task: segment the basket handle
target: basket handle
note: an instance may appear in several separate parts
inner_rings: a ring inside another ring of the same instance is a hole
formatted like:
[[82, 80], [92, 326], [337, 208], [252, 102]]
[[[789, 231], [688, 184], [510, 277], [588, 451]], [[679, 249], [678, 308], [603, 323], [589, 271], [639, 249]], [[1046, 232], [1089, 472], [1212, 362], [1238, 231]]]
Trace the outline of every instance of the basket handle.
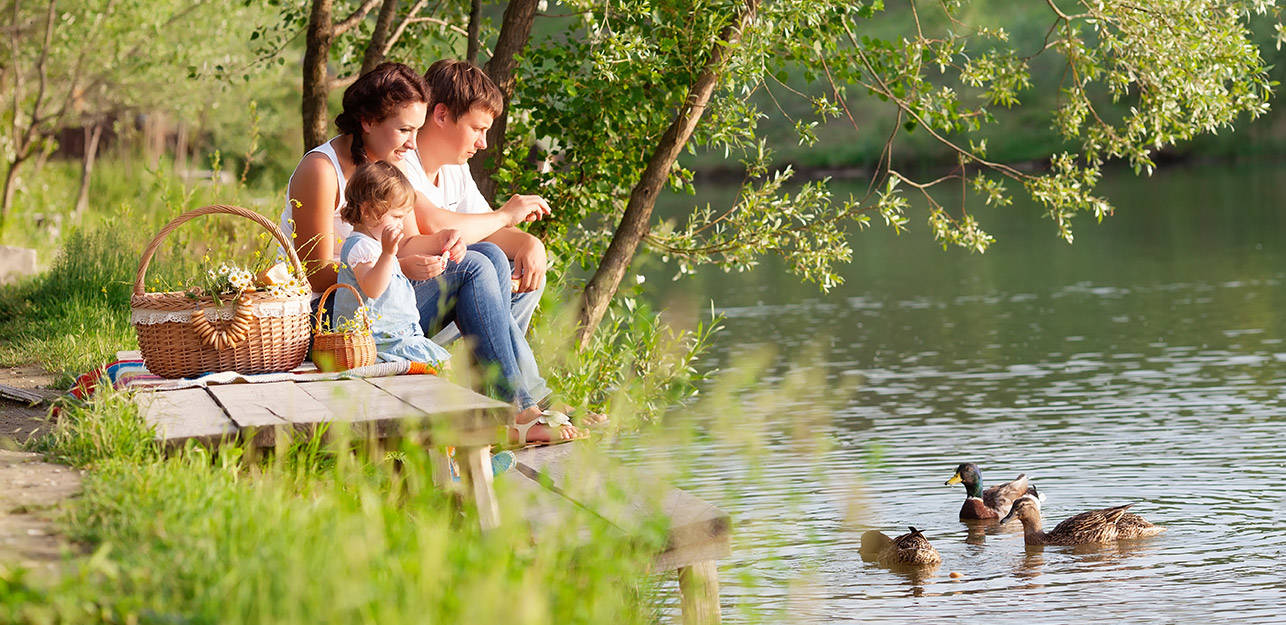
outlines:
[[366, 312], [365, 305], [361, 304], [362, 300], [361, 293], [351, 285], [340, 282], [336, 282], [323, 291], [320, 297], [318, 309], [314, 316], [314, 331], [320, 333], [321, 331], [321, 314], [325, 306], [327, 299], [334, 290], [340, 287], [348, 288], [354, 295], [359, 303], [359, 310], [368, 332], [371, 328], [369, 315]]
[[228, 205], [214, 204], [187, 211], [166, 224], [151, 240], [141, 257], [135, 279], [133, 294], [139, 296], [145, 294], [144, 281], [147, 269], [154, 254], [165, 237], [182, 224], [200, 216], [219, 213], [229, 214], [252, 220], [270, 233], [286, 252], [297, 277], [302, 281], [308, 280], [306, 274], [294, 248], [277, 226], [257, 212], [244, 208]]

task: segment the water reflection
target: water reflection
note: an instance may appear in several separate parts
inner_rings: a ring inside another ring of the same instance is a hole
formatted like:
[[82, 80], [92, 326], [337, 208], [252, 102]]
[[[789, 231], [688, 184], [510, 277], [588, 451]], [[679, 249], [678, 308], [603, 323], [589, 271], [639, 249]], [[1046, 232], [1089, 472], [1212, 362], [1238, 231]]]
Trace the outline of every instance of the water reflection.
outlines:
[[[817, 571], [816, 605], [800, 610], [826, 622], [943, 622], [981, 612], [992, 622], [1066, 624], [1090, 622], [1266, 622], [1280, 620], [1282, 554], [1286, 552], [1286, 479], [1280, 446], [1286, 433], [1286, 293], [1286, 213], [1275, 210], [1286, 170], [1206, 169], [1106, 185], [1123, 210], [1101, 226], [1082, 225], [1075, 247], [1054, 242], [1047, 222], [1026, 218], [1023, 206], [988, 217], [999, 242], [986, 256], [936, 252], [917, 230], [903, 237], [863, 233], [847, 283], [826, 297], [784, 275], [772, 261], [756, 274], [701, 274], [675, 288], [712, 297], [729, 321], [702, 367], [732, 369], [763, 345], [774, 346], [779, 356], [763, 383], [783, 379], [806, 349], [822, 352], [824, 380], [791, 397], [792, 405], [763, 425], [770, 431], [793, 432], [793, 414], [830, 406], [835, 396], [849, 397], [827, 420], [807, 420], [832, 446], [823, 454], [801, 454], [771, 447], [751, 464], [713, 444], [704, 449], [684, 486], [730, 511], [739, 527], [733, 558], [722, 562], [723, 584], [724, 605], [780, 606], [803, 561]], [[1042, 507], [1050, 522], [1087, 510], [1137, 501], [1136, 511], [1170, 531], [1154, 538], [1087, 547], [1028, 547], [1019, 523], [960, 522], [960, 491], [942, 487], [943, 472], [963, 461], [1024, 471], [1048, 498]], [[862, 525], [899, 528], [909, 518], [932, 539], [944, 562], [932, 572], [896, 571], [861, 562], [846, 524], [854, 488], [861, 488]], [[800, 539], [787, 546], [753, 539], [755, 527], [783, 524]]]

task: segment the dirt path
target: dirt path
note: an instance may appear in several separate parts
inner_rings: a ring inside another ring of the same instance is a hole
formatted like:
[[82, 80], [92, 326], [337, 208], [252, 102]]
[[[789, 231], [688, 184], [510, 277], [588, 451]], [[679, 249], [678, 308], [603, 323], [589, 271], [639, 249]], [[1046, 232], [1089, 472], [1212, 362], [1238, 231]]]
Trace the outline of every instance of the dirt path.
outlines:
[[[61, 503], [80, 492], [81, 476], [79, 471], [66, 466], [44, 462], [40, 455], [19, 450], [22, 443], [46, 430], [49, 426], [45, 419], [48, 407], [32, 407], [0, 399], [0, 568], [17, 565], [38, 571], [54, 571], [61, 561], [63, 551], [71, 547], [67, 541], [56, 533], [53, 520]], [[37, 367], [0, 368], [0, 384], [21, 388], [52, 397], [61, 393], [47, 388], [54, 379]]]

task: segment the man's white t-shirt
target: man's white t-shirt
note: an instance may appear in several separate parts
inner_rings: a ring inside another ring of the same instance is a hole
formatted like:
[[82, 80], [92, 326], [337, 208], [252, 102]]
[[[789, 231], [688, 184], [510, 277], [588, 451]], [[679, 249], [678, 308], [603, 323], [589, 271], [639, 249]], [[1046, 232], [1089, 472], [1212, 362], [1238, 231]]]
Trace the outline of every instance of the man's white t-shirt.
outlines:
[[412, 186], [436, 206], [445, 210], [466, 214], [476, 214], [492, 212], [492, 208], [475, 184], [467, 164], [448, 164], [441, 167], [438, 172], [436, 184], [423, 174], [423, 169], [417, 153], [413, 151], [404, 156], [411, 170], [421, 174], [409, 176]]

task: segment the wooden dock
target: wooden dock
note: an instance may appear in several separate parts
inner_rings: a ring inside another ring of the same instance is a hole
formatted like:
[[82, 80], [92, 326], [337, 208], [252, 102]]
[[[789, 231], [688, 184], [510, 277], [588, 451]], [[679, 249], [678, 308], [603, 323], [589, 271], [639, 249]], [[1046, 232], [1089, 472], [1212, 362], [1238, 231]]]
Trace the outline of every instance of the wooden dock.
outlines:
[[[157, 439], [173, 446], [193, 440], [206, 444], [237, 441], [270, 448], [290, 440], [296, 433], [309, 434], [324, 426], [329, 433], [347, 430], [353, 439], [375, 441], [408, 434], [422, 437], [435, 450], [454, 445], [461, 479], [453, 482], [445, 454], [432, 450], [435, 480], [442, 488], [463, 490], [464, 499], [475, 507], [483, 530], [499, 526], [502, 514], [495, 494], [489, 446], [501, 441], [513, 407], [431, 375], [397, 376], [319, 381], [211, 385], [206, 387], [169, 390], [141, 390], [133, 396], [144, 422], [155, 428]], [[667, 488], [658, 502], [635, 501], [621, 509], [591, 511], [620, 529], [633, 527], [640, 515], [662, 513], [671, 520], [666, 548], [655, 556], [653, 572], [678, 571], [684, 624], [720, 622], [716, 560], [729, 555], [731, 526], [728, 514], [680, 489]], [[536, 505], [527, 510], [528, 522], [538, 529], [549, 511], [564, 507], [590, 507], [595, 503], [570, 486], [567, 459], [580, 442], [519, 450], [517, 470], [503, 476], [509, 486], [527, 492]]]

